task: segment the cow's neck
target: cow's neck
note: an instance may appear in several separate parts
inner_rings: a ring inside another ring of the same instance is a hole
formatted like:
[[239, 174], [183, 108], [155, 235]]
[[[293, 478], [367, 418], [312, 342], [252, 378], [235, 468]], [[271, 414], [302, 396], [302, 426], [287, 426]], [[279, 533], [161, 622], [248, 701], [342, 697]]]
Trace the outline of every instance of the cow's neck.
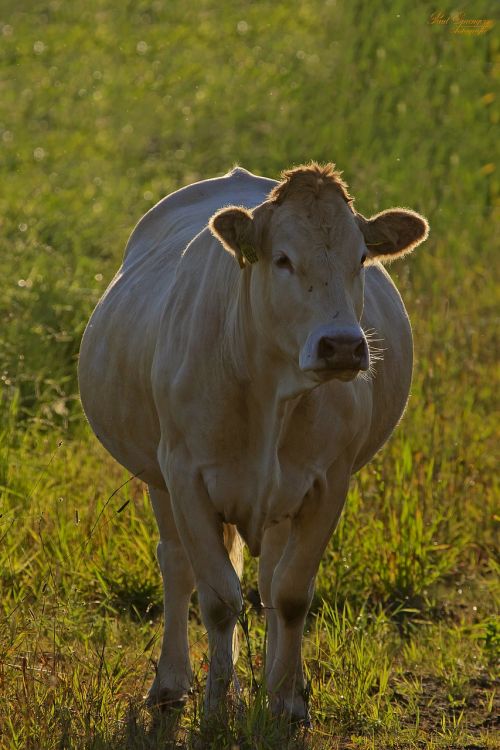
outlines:
[[258, 330], [252, 310], [249, 288], [249, 279], [242, 274], [237, 285], [237, 289], [227, 312], [224, 341], [224, 359], [230, 371], [230, 377], [262, 396], [266, 395], [270, 402], [283, 403], [309, 391], [311, 386], [299, 369], [297, 361], [296, 367], [273, 345], [271, 336], [266, 336]]
[[287, 418], [300, 396], [310, 390], [310, 385], [306, 382], [298, 367], [294, 368], [288, 359], [273, 347], [270, 337], [259, 335], [252, 313], [248, 288], [248, 281], [241, 277], [237, 292], [228, 311], [225, 329], [224, 359], [226, 364], [227, 380], [225, 386], [243, 404], [247, 416], [248, 436], [255, 449], [271, 459], [274, 454]]

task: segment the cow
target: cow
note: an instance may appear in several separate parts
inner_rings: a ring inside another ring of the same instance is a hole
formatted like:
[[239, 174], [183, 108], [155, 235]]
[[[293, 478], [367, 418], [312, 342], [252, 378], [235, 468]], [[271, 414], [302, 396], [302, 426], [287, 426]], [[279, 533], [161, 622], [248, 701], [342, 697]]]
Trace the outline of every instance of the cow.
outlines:
[[356, 211], [348, 187], [335, 165], [312, 163], [283, 171], [280, 182], [255, 175], [239, 167], [224, 176], [191, 184], [164, 198], [141, 219], [130, 236], [122, 265], [91, 316], [83, 337], [79, 361], [79, 381], [82, 404], [93, 431], [112, 456], [147, 485], [160, 534], [157, 555], [164, 583], [164, 635], [156, 675], [148, 696], [151, 705], [183, 705], [192, 681], [188, 636], [188, 606], [195, 587], [208, 636], [210, 661], [205, 693], [205, 710], [208, 716], [223, 708], [234, 671], [233, 635], [243, 604], [241, 582], [243, 542], [259, 561], [259, 592], [267, 617], [266, 684], [272, 711], [298, 722], [308, 722], [301, 652], [304, 623], [311, 603], [318, 566], [344, 506], [350, 479], [384, 444], [404, 413], [411, 383], [413, 349], [411, 327], [402, 299], [382, 263], [405, 255], [428, 237], [428, 221], [410, 209], [392, 208], [367, 219]]

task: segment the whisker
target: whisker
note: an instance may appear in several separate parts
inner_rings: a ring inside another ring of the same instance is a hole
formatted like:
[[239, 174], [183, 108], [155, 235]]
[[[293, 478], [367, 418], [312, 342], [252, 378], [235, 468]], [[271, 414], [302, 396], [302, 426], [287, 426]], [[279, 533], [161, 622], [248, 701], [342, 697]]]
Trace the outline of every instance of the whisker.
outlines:
[[378, 331], [373, 327], [365, 329], [364, 328], [364, 332], [366, 336], [380, 335]]
[[369, 328], [363, 331], [367, 342], [369, 353], [369, 367], [367, 371], [363, 372], [361, 376], [364, 380], [368, 381], [376, 377], [377, 372], [376, 365], [377, 362], [383, 361], [383, 354], [386, 349], [386, 347], [375, 346], [376, 343], [380, 343], [385, 340], [375, 328]]

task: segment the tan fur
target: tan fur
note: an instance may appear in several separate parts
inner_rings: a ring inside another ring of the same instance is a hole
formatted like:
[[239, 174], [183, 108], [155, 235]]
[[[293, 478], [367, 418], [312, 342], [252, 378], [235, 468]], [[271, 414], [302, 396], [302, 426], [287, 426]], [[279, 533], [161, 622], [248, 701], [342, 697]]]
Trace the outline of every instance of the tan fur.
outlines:
[[341, 172], [336, 169], [334, 163], [329, 163], [322, 165], [313, 161], [308, 164], [282, 171], [281, 182], [273, 188], [268, 197], [270, 202], [280, 205], [287, 199], [293, 198], [308, 202], [322, 197], [333, 189], [352, 207], [353, 198], [348, 191], [348, 186], [341, 176]]
[[210, 219], [209, 224], [210, 229], [221, 241], [226, 250], [237, 258], [240, 268], [244, 268], [245, 263], [251, 262], [245, 254], [245, 247], [253, 248], [252, 227], [252, 214], [245, 208], [241, 206], [232, 206], [227, 208], [222, 212], [218, 212]]
[[370, 253], [372, 260], [382, 262], [392, 261], [409, 253], [427, 238], [429, 233], [429, 226], [425, 218], [410, 209], [402, 208], [393, 208], [381, 212], [368, 219], [357, 213], [358, 224], [364, 236], [367, 248]]
[[236, 526], [229, 524], [223, 524], [224, 544], [232, 564], [239, 578], [241, 578], [243, 571], [243, 541], [238, 533]]

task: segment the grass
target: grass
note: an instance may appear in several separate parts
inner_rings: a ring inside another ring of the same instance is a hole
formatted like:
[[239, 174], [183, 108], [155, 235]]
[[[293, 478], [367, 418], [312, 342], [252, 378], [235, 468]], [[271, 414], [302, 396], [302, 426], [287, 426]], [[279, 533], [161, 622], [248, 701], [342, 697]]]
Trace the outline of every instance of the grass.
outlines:
[[[0, 192], [0, 594], [0, 749], [233, 748], [432, 748], [498, 748], [498, 665], [499, 653], [498, 589], [497, 354], [494, 219], [499, 200], [492, 131], [499, 121], [494, 91], [500, 44], [495, 30], [479, 36], [453, 34], [453, 27], [428, 23], [435, 6], [398, 0], [390, 5], [301, 0], [296, 3], [139, 0], [133, 3], [4, 0], [0, 13], [0, 168], [4, 190]], [[415, 331], [416, 357], [412, 394], [404, 420], [382, 452], [354, 479], [341, 523], [322, 562], [304, 639], [313, 732], [289, 736], [287, 727], [268, 716], [262, 682], [263, 616], [254, 609], [257, 564], [249, 559], [244, 577], [249, 639], [238, 664], [246, 711], [230, 708], [226, 721], [204, 726], [201, 707], [208, 645], [194, 599], [190, 623], [195, 688], [184, 713], [168, 722], [146, 712], [141, 699], [152, 680], [161, 636], [161, 586], [155, 560], [156, 528], [144, 489], [108, 457], [86, 427], [77, 396], [75, 367], [80, 338], [87, 318], [119, 263], [128, 234], [139, 217], [164, 194], [195, 179], [223, 173], [236, 163], [269, 176], [307, 159], [335, 160], [344, 171], [361, 212], [369, 214], [401, 202], [427, 215], [433, 230], [429, 241], [410, 258], [390, 269], [407, 304]], [[441, 3], [443, 14], [463, 11], [468, 18], [492, 18], [490, 2]]]

